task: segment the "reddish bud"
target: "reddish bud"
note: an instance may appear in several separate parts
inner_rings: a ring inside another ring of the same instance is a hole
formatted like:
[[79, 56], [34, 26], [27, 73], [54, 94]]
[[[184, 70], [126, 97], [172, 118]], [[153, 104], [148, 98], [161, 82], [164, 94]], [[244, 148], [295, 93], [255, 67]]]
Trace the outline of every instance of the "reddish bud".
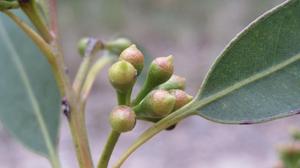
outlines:
[[171, 56], [167, 56], [169, 57], [160, 57], [153, 60], [150, 66], [148, 74], [145, 82], [142, 88], [138, 94], [136, 99], [134, 100], [133, 105], [135, 105], [139, 104], [148, 93], [156, 87], [161, 84], [167, 81], [172, 76], [173, 72], [173, 57]]
[[175, 103], [173, 111], [174, 111], [182, 107], [191, 101], [193, 98], [192, 96], [183, 91], [178, 89], [173, 89], [175, 90], [170, 90], [170, 94], [174, 96], [176, 100]]
[[137, 45], [131, 45], [131, 46], [125, 49], [120, 55], [120, 60], [124, 60], [129, 62], [130, 63], [136, 68], [138, 75], [140, 74], [144, 66], [144, 56], [142, 52], [135, 46]]
[[149, 70], [148, 76], [149, 80], [149, 82], [153, 82], [157, 85], [158, 85], [169, 80], [173, 73], [173, 56], [169, 55], [171, 56], [163, 57], [159, 57], [154, 60], [151, 64]]
[[150, 92], [138, 106], [136, 109], [138, 114], [143, 113], [147, 113], [147, 116], [152, 117], [158, 117], [160, 118], [165, 116], [169, 114], [173, 110], [175, 103], [175, 97], [168, 92], [164, 90], [152, 90], [154, 91]]
[[113, 109], [113, 110], [110, 115], [110, 122], [112, 129], [120, 133], [125, 132], [127, 132], [133, 129], [135, 125], [136, 121], [136, 116], [134, 112], [130, 107], [121, 105]]

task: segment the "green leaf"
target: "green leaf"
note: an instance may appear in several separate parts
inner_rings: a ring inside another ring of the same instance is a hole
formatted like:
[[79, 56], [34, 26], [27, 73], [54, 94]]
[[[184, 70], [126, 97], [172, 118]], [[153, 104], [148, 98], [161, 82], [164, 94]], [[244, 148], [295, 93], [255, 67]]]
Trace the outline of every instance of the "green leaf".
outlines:
[[56, 153], [56, 149], [59, 125], [60, 98], [56, 84], [49, 65], [46, 60], [30, 39], [20, 30], [17, 27], [14, 23], [1, 13], [0, 18], [0, 48], [1, 52], [0, 57], [0, 114], [0, 119], [3, 124], [17, 140], [30, 149], [51, 159], [52, 164], [58, 163]]
[[262, 122], [299, 113], [300, 105], [300, 6], [300, 0], [291, 0], [271, 10], [255, 21], [238, 35], [227, 47], [212, 67], [201, 89], [193, 106], [197, 107], [197, 114], [203, 117], [216, 122], [234, 124], [248, 124]]

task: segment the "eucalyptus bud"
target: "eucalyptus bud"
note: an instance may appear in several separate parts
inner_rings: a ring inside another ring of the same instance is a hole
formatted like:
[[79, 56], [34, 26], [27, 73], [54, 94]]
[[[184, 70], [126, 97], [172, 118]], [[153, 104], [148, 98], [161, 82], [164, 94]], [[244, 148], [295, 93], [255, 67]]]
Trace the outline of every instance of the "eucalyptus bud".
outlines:
[[80, 39], [77, 45], [78, 50], [79, 54], [83, 57], [85, 54], [85, 52], [87, 48], [89, 40], [90, 39], [86, 37], [81, 39]]
[[126, 92], [127, 90], [131, 90], [136, 80], [137, 72], [133, 65], [132, 66], [129, 62], [122, 60], [121, 60], [112, 65], [109, 70], [109, 78], [110, 82], [116, 90], [117, 90], [121, 92]]
[[171, 95], [173, 95], [175, 98], [176, 99], [173, 111], [174, 111], [182, 107], [190, 102], [193, 98], [192, 96], [183, 91], [178, 89], [173, 89], [175, 90], [171, 90], [169, 91]]
[[[171, 95], [175, 96], [175, 100], [176, 99], [173, 111], [175, 111], [180, 108], [182, 107], [188, 103], [193, 99], [193, 97], [189, 95], [185, 92], [181, 90], [177, 89], [174, 89], [169, 91]], [[171, 131], [171, 130], [175, 129], [175, 128], [177, 124], [173, 124], [175, 125], [171, 125], [170, 127], [166, 128], [167, 131]]]
[[110, 115], [110, 123], [113, 130], [120, 133], [125, 132], [131, 131], [135, 126], [136, 120], [136, 116], [134, 112], [130, 107], [126, 106], [119, 106], [115, 108], [114, 108]]
[[170, 79], [164, 83], [158, 86], [158, 89], [169, 90], [173, 89], [177, 89], [184, 90], [185, 88], [186, 79], [182, 77], [176, 75], [172, 75]]
[[149, 81], [147, 82], [151, 82], [151, 85], [155, 85], [156, 86], [165, 82], [168, 80], [169, 80], [173, 73], [173, 57], [171, 54], [170, 56], [164, 57], [159, 57], [154, 60], [151, 64], [149, 69], [148, 76], [147, 76]]
[[79, 52], [82, 57], [91, 56], [98, 52], [100, 50], [104, 48], [102, 47], [104, 47], [102, 42], [98, 39], [91, 37], [86, 38], [88, 37], [84, 38], [83, 38], [78, 42], [77, 47]]
[[131, 45], [131, 46], [125, 49], [120, 55], [120, 60], [124, 60], [129, 62], [136, 68], [138, 76], [140, 74], [144, 66], [144, 56], [142, 52], [135, 46], [137, 45]]
[[171, 56], [163, 57], [159, 57], [154, 60], [153, 61], [150, 66], [149, 69], [149, 71], [145, 82], [141, 90], [138, 95], [133, 104], [135, 105], [139, 103], [149, 92], [159, 85], [169, 80], [173, 73], [173, 56], [169, 55]]
[[140, 104], [135, 107], [134, 106], [134, 110], [137, 114], [138, 115], [151, 118], [161, 118], [167, 115], [172, 112], [173, 109], [176, 101], [175, 97], [168, 92], [169, 91], [161, 90], [154, 90], [148, 94], [143, 100]]
[[132, 42], [125, 38], [118, 38], [118, 39], [111, 41], [110, 41], [105, 44], [105, 48], [111, 52], [112, 52], [117, 55], [120, 55], [121, 52], [127, 48], [132, 44]]

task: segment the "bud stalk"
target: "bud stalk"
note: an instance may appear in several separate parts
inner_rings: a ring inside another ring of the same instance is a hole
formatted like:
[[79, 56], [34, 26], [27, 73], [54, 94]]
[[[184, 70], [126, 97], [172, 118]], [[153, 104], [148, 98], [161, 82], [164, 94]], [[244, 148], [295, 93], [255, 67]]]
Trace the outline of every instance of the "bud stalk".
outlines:
[[143, 86], [133, 104], [136, 105], [152, 90], [159, 85], [169, 80], [173, 73], [173, 56], [169, 55], [171, 56], [163, 57], [159, 57], [157, 58], [151, 63], [146, 80]]

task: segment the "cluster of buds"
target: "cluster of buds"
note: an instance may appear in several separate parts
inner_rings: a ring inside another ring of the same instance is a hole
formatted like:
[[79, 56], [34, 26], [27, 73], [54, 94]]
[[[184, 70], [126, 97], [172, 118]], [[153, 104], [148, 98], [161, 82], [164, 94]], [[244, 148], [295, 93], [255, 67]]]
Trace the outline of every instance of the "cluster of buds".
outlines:
[[111, 66], [109, 70], [109, 81], [116, 91], [118, 99], [119, 106], [113, 110], [110, 117], [111, 125], [113, 129], [119, 132], [125, 132], [130, 130], [134, 127], [136, 119], [139, 119], [149, 121], [156, 122], [182, 107], [192, 100], [192, 96], [184, 92], [185, 86], [185, 79], [179, 76], [173, 74], [174, 70], [173, 63], [173, 56], [159, 57], [153, 60], [149, 67], [147, 76], [141, 89], [134, 100], [131, 100], [131, 93], [137, 78], [142, 72], [144, 65], [144, 54], [138, 49], [136, 45], [131, 45], [120, 53], [119, 61], [118, 61]]

